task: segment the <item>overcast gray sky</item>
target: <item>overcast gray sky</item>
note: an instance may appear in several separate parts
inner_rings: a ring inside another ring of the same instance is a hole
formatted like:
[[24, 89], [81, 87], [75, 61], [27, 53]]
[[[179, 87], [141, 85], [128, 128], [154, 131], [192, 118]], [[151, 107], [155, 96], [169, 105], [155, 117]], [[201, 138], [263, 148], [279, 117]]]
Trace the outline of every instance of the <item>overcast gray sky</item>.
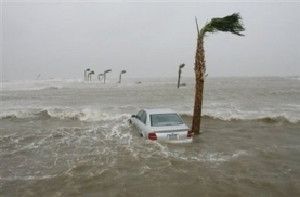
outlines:
[[193, 76], [193, 67], [196, 42], [196, 30], [194, 18], [197, 15], [199, 26], [203, 25], [213, 17], [220, 17], [237, 12], [241, 14], [246, 28], [245, 37], [238, 37], [228, 33], [217, 33], [208, 36], [205, 40], [208, 76], [277, 76], [300, 75], [299, 57], [300, 53], [300, 2], [286, 3], [239, 3], [235, 2], [211, 3], [193, 3], [175, 2], [161, 3], [155, 2], [149, 3], [122, 2], [114, 3], [91, 1], [87, 3], [76, 1], [26, 1], [9, 1], [1, 0], [1, 54], [1, 75], [7, 80], [14, 80], [33, 79], [39, 74], [44, 78], [82, 78], [83, 69], [88, 65], [98, 73], [111, 67], [116, 78], [121, 69], [128, 69], [127, 77], [176, 77], [179, 63], [186, 63], [183, 76]]

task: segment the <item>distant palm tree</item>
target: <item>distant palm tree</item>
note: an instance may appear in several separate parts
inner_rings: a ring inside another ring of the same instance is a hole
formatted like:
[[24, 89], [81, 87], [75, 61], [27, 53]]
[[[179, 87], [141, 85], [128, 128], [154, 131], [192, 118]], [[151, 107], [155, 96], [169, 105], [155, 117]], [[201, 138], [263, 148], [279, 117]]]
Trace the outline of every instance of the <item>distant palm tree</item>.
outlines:
[[84, 81], [88, 80], [87, 79], [87, 72], [90, 71], [90, 68], [88, 68], [84, 70]]
[[238, 36], [244, 36], [240, 32], [246, 30], [241, 22], [241, 17], [238, 13], [234, 13], [234, 14], [226, 16], [222, 18], [212, 18], [210, 22], [205, 25], [200, 31], [197, 22], [196, 18], [197, 36], [197, 46], [195, 58], [195, 68], [194, 66], [196, 81], [195, 90], [195, 94], [194, 109], [193, 116], [192, 131], [195, 135], [200, 133], [201, 111], [203, 98], [204, 82], [206, 68], [205, 64], [205, 60], [204, 39], [207, 33], [213, 33], [218, 31], [229, 32]]
[[92, 69], [88, 75], [88, 80], [91, 81], [92, 79], [92, 75], [95, 74], [93, 70]]
[[106, 81], [106, 74], [112, 71], [112, 69], [108, 69], [104, 71], [103, 75], [104, 77], [103, 76], [104, 80], [104, 85]]
[[98, 75], [97, 77], [99, 81], [101, 81], [103, 77], [103, 74], [98, 74]]
[[182, 71], [181, 72], [182, 68], [186, 65], [184, 64], [180, 64], [179, 67], [178, 75], [178, 79], [177, 88], [181, 87], [180, 86], [181, 75]]
[[121, 83], [121, 75], [126, 73], [128, 71], [125, 70], [123, 70], [120, 72], [119, 79], [118, 83]]

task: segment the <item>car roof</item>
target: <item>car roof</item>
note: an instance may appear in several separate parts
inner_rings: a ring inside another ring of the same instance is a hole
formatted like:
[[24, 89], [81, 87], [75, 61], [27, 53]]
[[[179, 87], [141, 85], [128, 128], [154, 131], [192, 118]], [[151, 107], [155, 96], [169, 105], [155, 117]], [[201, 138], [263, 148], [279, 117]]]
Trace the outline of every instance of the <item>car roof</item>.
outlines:
[[173, 113], [177, 114], [178, 113], [173, 110], [168, 108], [146, 108], [148, 109], [143, 109], [145, 110], [147, 114], [168, 114]]

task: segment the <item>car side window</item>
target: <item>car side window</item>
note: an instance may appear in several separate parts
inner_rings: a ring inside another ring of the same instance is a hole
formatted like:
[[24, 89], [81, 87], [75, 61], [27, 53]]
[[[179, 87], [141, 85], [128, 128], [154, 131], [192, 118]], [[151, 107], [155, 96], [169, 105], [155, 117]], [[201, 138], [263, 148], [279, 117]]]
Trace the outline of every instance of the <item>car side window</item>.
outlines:
[[137, 115], [138, 119], [140, 119], [140, 121], [143, 113], [143, 109], [142, 111], [141, 109]]
[[147, 115], [145, 111], [143, 111], [143, 113], [141, 117], [141, 121], [145, 124], [146, 124], [147, 116]]

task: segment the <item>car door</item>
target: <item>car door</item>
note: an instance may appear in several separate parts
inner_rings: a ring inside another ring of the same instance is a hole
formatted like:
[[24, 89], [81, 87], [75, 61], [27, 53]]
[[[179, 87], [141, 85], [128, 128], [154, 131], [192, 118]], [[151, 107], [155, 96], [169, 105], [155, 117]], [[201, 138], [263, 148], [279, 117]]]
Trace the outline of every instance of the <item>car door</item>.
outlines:
[[140, 110], [133, 120], [134, 124], [134, 125], [139, 131], [140, 132], [141, 132], [141, 128], [142, 130], [141, 125], [141, 119], [143, 112], [143, 110]]
[[139, 120], [137, 122], [137, 126], [141, 134], [143, 134], [143, 136], [145, 136], [146, 128], [147, 117], [147, 113], [143, 110], [142, 109], [140, 116], [139, 115]]

